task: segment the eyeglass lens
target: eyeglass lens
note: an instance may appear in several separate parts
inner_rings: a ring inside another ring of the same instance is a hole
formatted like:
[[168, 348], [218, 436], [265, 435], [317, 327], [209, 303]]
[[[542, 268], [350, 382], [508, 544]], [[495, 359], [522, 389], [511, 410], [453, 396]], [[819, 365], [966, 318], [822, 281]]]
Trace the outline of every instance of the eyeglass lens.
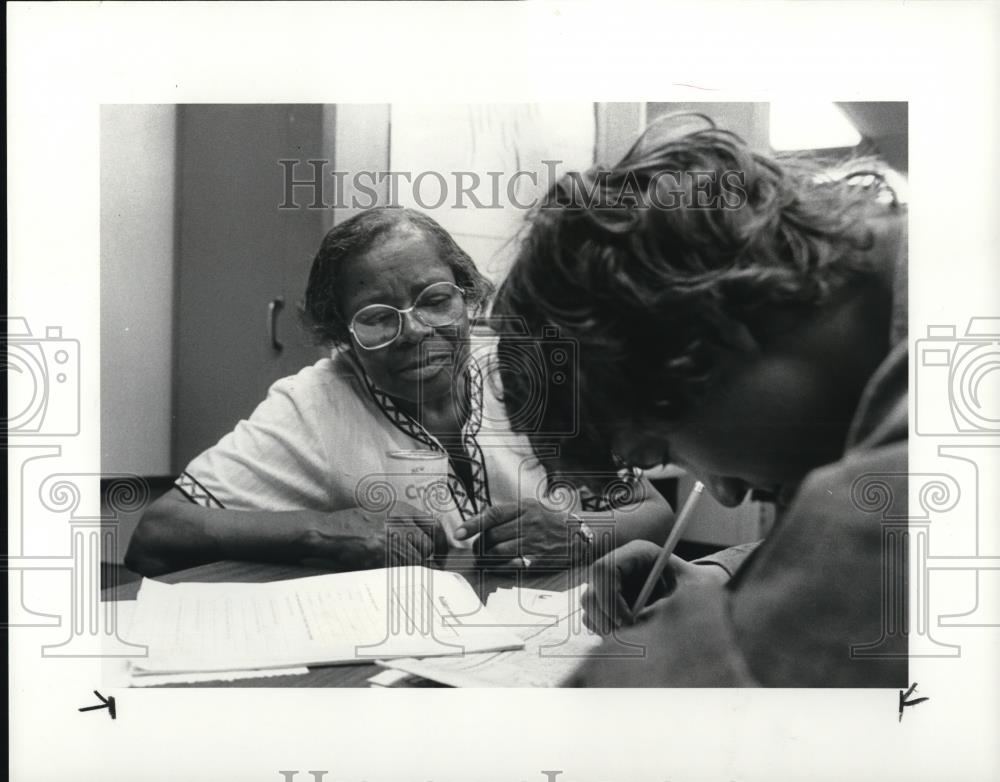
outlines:
[[411, 308], [400, 310], [390, 305], [375, 304], [359, 309], [352, 321], [352, 330], [357, 341], [363, 347], [371, 349], [387, 345], [396, 339], [402, 330], [404, 312], [409, 311], [422, 323], [430, 327], [441, 327], [453, 324], [462, 316], [465, 307], [463, 291], [451, 282], [432, 283], [420, 293]]

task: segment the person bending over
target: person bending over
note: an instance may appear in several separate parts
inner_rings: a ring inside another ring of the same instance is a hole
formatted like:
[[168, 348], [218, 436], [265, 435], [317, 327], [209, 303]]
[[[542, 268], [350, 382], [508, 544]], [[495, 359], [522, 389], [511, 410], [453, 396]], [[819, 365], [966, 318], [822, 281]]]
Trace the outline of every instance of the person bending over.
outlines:
[[[893, 513], [905, 517], [907, 453], [906, 214], [880, 176], [869, 171], [833, 177], [815, 162], [762, 155], [703, 116], [655, 123], [616, 166], [563, 177], [531, 216], [516, 260], [498, 295], [493, 312], [578, 343], [580, 366], [579, 435], [557, 440], [528, 433], [550, 476], [584, 475], [626, 464], [643, 468], [668, 463], [686, 468], [724, 505], [737, 505], [751, 491], [781, 498], [782, 511], [766, 541], [693, 563], [673, 557], [653, 604], [637, 618], [629, 610], [659, 550], [652, 542], [632, 541], [595, 564], [585, 602], [588, 623], [610, 633], [605, 652], [622, 651], [622, 641], [647, 647], [642, 660], [597, 655], [578, 670], [573, 684], [626, 686], [894, 686], [906, 684], [906, 638], [894, 624], [906, 620], [904, 570], [888, 568], [881, 514], [863, 500], [865, 486], [878, 480], [893, 493]], [[528, 390], [516, 372], [502, 376], [507, 405], [517, 407]], [[569, 401], [552, 382], [546, 416], [557, 423], [568, 415]], [[503, 337], [498, 352], [517, 349], [514, 339]]]

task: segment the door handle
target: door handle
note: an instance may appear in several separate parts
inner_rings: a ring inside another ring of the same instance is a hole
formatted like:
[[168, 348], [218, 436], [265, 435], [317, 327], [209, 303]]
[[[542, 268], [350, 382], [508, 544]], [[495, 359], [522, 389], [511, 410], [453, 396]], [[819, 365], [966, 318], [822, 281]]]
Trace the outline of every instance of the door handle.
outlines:
[[277, 336], [277, 322], [278, 316], [284, 306], [284, 302], [283, 298], [279, 297], [271, 300], [268, 305], [268, 315], [267, 320], [268, 338], [273, 349], [279, 352], [283, 350], [283, 345], [279, 340]]

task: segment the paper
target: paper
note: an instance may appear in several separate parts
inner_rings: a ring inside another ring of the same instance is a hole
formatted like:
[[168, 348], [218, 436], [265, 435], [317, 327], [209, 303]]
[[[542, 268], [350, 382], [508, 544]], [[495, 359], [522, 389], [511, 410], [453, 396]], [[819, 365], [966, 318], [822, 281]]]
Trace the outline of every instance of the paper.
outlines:
[[511, 631], [491, 623], [468, 623], [484, 609], [470, 586], [460, 575], [415, 566], [319, 576], [268, 583], [187, 583], [171, 585], [145, 579], [140, 587], [131, 641], [149, 646], [149, 657], [134, 664], [133, 674], [198, 672], [373, 661], [382, 658], [447, 655], [522, 647], [523, 642]]
[[370, 686], [385, 687], [393, 687], [398, 686], [414, 678], [404, 671], [389, 669], [385, 669], [374, 675], [367, 680]]
[[489, 615], [498, 621], [514, 625], [548, 625], [577, 613], [581, 610], [580, 602], [588, 584], [582, 583], [567, 591], [554, 591], [529, 588], [499, 588], [488, 596], [486, 605]]
[[518, 634], [526, 645], [521, 650], [468, 654], [459, 658], [417, 659], [401, 659], [384, 662], [387, 667], [458, 687], [555, 687], [568, 677], [587, 654], [601, 643], [601, 638], [584, 627], [579, 601], [587, 585], [583, 584], [567, 592], [554, 592], [530, 589], [501, 589], [489, 596], [486, 607], [489, 615]]
[[[307, 667], [275, 668], [263, 670], [243, 670], [217, 671], [202, 673], [156, 674], [145, 673], [133, 676], [134, 663], [127, 658], [105, 657], [102, 661], [102, 680], [105, 687], [150, 687], [181, 684], [203, 683], [217, 681], [233, 681], [245, 679], [298, 675], [309, 673]], [[130, 642], [136, 604], [136, 600], [121, 600], [114, 603], [119, 637]]]
[[173, 674], [142, 674], [130, 676], [128, 686], [141, 688], [185, 684], [205, 683], [223, 681], [227, 682], [248, 679], [269, 678], [294, 675], [303, 675], [308, 673], [308, 667], [297, 666], [288, 668], [275, 668], [252, 670], [217, 671], [201, 673], [190, 672]]

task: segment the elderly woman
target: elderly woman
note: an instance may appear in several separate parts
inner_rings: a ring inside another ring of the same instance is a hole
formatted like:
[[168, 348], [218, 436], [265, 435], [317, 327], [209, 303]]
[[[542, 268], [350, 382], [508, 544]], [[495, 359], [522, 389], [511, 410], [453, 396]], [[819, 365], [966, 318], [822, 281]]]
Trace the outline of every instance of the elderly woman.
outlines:
[[[189, 464], [171, 491], [149, 507], [132, 539], [125, 561], [130, 568], [150, 576], [219, 559], [317, 563], [338, 571], [425, 562], [449, 548], [474, 546], [480, 561], [525, 566], [544, 558], [568, 560], [571, 551], [594, 557], [616, 543], [640, 538], [661, 540], [673, 516], [655, 490], [610, 516], [606, 506], [598, 518], [615, 520], [614, 536], [595, 536], [586, 523], [596, 521], [577, 495], [559, 504], [548, 501], [545, 474], [524, 435], [515, 434], [490, 381], [494, 339], [471, 335], [470, 314], [482, 310], [492, 290], [469, 257], [435, 221], [414, 210], [379, 208], [356, 215], [328, 232], [313, 263], [306, 296], [306, 314], [320, 340], [333, 348], [332, 355], [275, 384], [250, 418]], [[416, 496], [398, 498], [415, 506], [378, 504], [380, 484], [401, 471], [398, 456], [415, 454], [446, 466], [433, 503]]]

